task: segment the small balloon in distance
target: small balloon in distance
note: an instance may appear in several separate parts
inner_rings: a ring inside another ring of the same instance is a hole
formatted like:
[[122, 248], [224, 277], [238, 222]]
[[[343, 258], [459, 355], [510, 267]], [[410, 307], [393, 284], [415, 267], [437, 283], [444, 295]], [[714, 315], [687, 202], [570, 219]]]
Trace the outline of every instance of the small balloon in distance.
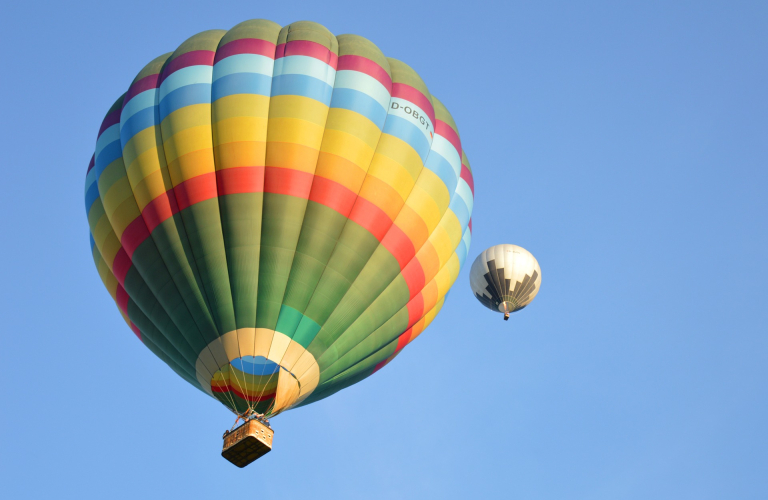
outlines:
[[541, 284], [541, 269], [535, 257], [527, 250], [519, 246], [510, 244], [501, 244], [489, 248], [481, 253], [475, 260], [470, 271], [470, 285], [475, 296], [483, 305], [492, 310], [504, 314], [504, 319], [508, 320], [511, 313], [521, 310], [533, 301], [539, 291]]

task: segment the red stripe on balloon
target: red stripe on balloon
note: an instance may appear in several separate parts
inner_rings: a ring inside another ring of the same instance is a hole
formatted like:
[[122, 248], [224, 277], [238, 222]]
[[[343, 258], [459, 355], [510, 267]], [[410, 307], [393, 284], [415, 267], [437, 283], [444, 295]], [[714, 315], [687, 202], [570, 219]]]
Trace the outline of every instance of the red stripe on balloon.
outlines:
[[164, 68], [158, 82], [158, 86], [162, 84], [171, 74], [181, 69], [192, 66], [203, 65], [212, 66], [215, 55], [215, 52], [207, 50], [195, 50], [180, 55], [168, 63]]
[[390, 75], [383, 68], [373, 61], [364, 57], [356, 55], [345, 55], [339, 57], [337, 71], [348, 70], [357, 71], [368, 75], [378, 80], [391, 94], [392, 88], [392, 81]]
[[256, 54], [266, 56], [274, 60], [276, 48], [275, 44], [266, 40], [249, 38], [244, 38], [231, 41], [219, 47], [216, 52], [214, 60], [214, 64], [227, 57], [240, 54]]
[[324, 177], [316, 176], [313, 183], [309, 199], [315, 202], [328, 207], [336, 211], [347, 218], [357, 198], [357, 194], [340, 184]]
[[410, 301], [407, 306], [408, 312], [408, 328], [410, 328], [423, 317], [424, 313], [424, 298], [423, 294], [419, 293]]
[[142, 335], [142, 334], [138, 327], [132, 322], [131, 321], [130, 326], [132, 330], [138, 338], [139, 340], [143, 342]]
[[126, 228], [123, 232], [120, 239], [122, 247], [124, 248], [128, 256], [132, 259], [132, 256], [138, 246], [147, 238], [148, 238], [150, 233], [143, 217], [136, 217]]
[[435, 132], [448, 140], [454, 147], [458, 153], [460, 158], [462, 154], [461, 142], [458, 135], [452, 127], [448, 124], [438, 119], [435, 124]]
[[[399, 227], [393, 227], [392, 221], [383, 210], [368, 200], [361, 198], [344, 186], [331, 180], [300, 171], [277, 167], [235, 167], [197, 176], [181, 183], [170, 191], [158, 196], [144, 207], [141, 217], [131, 222], [122, 235], [121, 242], [123, 246], [116, 255], [113, 269], [118, 280], [122, 283], [131, 265], [131, 258], [136, 249], [143, 243], [158, 226], [180, 211], [192, 205], [215, 197], [229, 194], [263, 192], [288, 195], [311, 200], [333, 209], [366, 229], [383, 244], [398, 261], [402, 269], [414, 258], [415, 250], [411, 241]], [[409, 280], [409, 289], [424, 281], [414, 269], [413, 278]]]
[[297, 55], [313, 57], [326, 63], [336, 70], [338, 62], [338, 56], [325, 46], [315, 42], [304, 40], [295, 40], [289, 42], [277, 45], [275, 53], [275, 59]]
[[132, 261], [126, 252], [124, 248], [120, 248], [117, 253], [113, 262], [112, 271], [120, 285], [124, 285], [125, 279], [128, 272], [132, 265]]
[[180, 211], [192, 205], [218, 196], [215, 172], [210, 172], [189, 179], [175, 186], [174, 191], [178, 205]]
[[391, 358], [393, 358], [397, 354], [409, 343], [412, 332], [412, 328], [408, 328], [404, 333], [399, 336], [397, 345], [393, 354]]
[[[142, 211], [142, 218], [146, 225], [146, 233], [137, 228], [132, 228], [128, 236], [139, 235], [142, 237], [132, 237], [128, 240], [133, 252], [149, 235], [155, 228], [180, 211], [194, 204], [222, 195], [245, 193], [268, 192], [298, 196], [306, 199], [312, 183], [312, 174], [283, 168], [245, 167], [235, 167], [205, 174], [191, 178], [179, 184], [169, 191], [160, 195], [147, 204]], [[140, 224], [136, 218], [128, 227]]]
[[147, 204], [143, 210], [142, 215], [147, 225], [148, 230], [150, 233], [163, 222], [171, 217], [179, 211], [175, 195], [173, 191], [169, 191], [160, 195]]
[[213, 392], [222, 393], [231, 392], [235, 394], [242, 399], [248, 401], [254, 402], [258, 402], [267, 400], [274, 399], [276, 393], [274, 392], [257, 396], [249, 396], [242, 393], [235, 388], [228, 384], [222, 385], [224, 386], [211, 384], [211, 388]]
[[415, 249], [413, 244], [409, 237], [394, 223], [390, 228], [387, 233], [381, 241], [381, 243], [397, 260], [401, 269], [404, 269], [415, 255]]
[[424, 270], [420, 263], [417, 259], [413, 259], [401, 272], [409, 289], [409, 300], [413, 299], [418, 294], [423, 290], [426, 282], [426, 278]]
[[398, 341], [396, 345], [395, 350], [392, 355], [391, 355], [384, 360], [378, 363], [375, 367], [372, 373], [375, 373], [381, 369], [394, 359], [396, 356], [409, 342], [410, 337], [412, 333], [412, 328], [409, 328], [398, 337]]
[[435, 117], [434, 110], [431, 103], [427, 97], [415, 88], [403, 83], [393, 83], [392, 90], [392, 97], [402, 98], [411, 102], [420, 107], [423, 111], [427, 113], [433, 124], [435, 124]]
[[269, 193], [281, 194], [299, 197], [306, 199], [308, 198], [312, 186], [313, 174], [297, 170], [278, 167], [266, 167], [264, 179], [264, 192]]
[[370, 232], [375, 238], [381, 242], [392, 224], [392, 221], [383, 210], [371, 202], [359, 196], [348, 218]]
[[220, 170], [216, 172], [216, 179], [219, 196], [232, 194], [253, 193], [263, 192], [265, 179], [265, 167], [261, 166], [255, 167], [248, 167], [244, 166]]

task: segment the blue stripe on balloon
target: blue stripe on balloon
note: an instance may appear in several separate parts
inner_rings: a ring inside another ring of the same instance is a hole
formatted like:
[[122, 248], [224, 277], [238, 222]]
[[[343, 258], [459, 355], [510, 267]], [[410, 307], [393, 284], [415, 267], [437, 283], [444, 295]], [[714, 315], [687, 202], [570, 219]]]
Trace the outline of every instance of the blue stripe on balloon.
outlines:
[[387, 116], [387, 110], [376, 100], [364, 93], [353, 89], [343, 88], [334, 89], [330, 106], [333, 108], [338, 108], [350, 110], [358, 113], [366, 117], [380, 129], [382, 128]]
[[85, 195], [85, 201], [86, 213], [88, 214], [94, 202], [99, 198], [98, 183], [94, 181], [88, 189]]
[[458, 182], [455, 171], [449, 162], [441, 155], [432, 149], [429, 154], [425, 166], [439, 177], [447, 187], [449, 193], [454, 193]]
[[122, 156], [122, 149], [119, 139], [110, 143], [102, 149], [98, 156], [96, 157], [94, 169], [96, 170], [97, 179], [107, 166], [114, 161]]
[[292, 74], [273, 76], [271, 96], [292, 95], [301, 96], [311, 98], [322, 103], [327, 106], [330, 104], [333, 88], [323, 81], [316, 78], [304, 75]]
[[263, 74], [251, 73], [236, 73], [219, 78], [212, 83], [212, 99], [213, 101], [229, 95], [242, 94], [253, 94], [266, 96], [270, 96], [271, 90], [272, 78]]
[[120, 134], [121, 142], [123, 147], [127, 144], [130, 139], [140, 132], [148, 128], [159, 124], [159, 112], [157, 107], [153, 106], [144, 109], [131, 116], [125, 123], [121, 124]]
[[460, 268], [463, 263], [464, 263], [469, 251], [471, 245], [472, 235], [471, 237], [471, 232], [469, 228], [466, 228], [465, 231], [464, 237], [462, 240], [465, 246], [465, 251], [464, 258], [459, 260], [461, 263]]
[[462, 197], [458, 196], [453, 196], [451, 201], [449, 207], [454, 213], [457, 217], [460, 223], [461, 227], [465, 227], [469, 224], [470, 215], [471, 215], [467, 206]]
[[184, 86], [170, 92], [160, 101], [160, 117], [161, 121], [173, 112], [184, 107], [196, 104], [203, 104], [211, 102], [211, 83], [198, 83]]
[[462, 240], [457, 247], [455, 251], [459, 261], [459, 268], [463, 267], [468, 251], [467, 246], [463, 240]]
[[383, 132], [398, 138], [409, 144], [419, 155], [424, 163], [430, 150], [430, 145], [420, 128], [417, 127], [409, 121], [392, 114], [387, 117]]

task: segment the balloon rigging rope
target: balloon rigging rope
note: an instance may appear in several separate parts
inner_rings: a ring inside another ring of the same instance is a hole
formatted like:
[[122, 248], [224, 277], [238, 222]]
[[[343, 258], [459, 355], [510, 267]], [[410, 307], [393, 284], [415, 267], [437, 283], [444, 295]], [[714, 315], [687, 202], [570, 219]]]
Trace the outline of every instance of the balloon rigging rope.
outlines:
[[[246, 389], [241, 384], [236, 371], [238, 371], [232, 364], [229, 360], [229, 366], [230, 380], [233, 376], [242, 395], [242, 398], [245, 402], [248, 408], [250, 408], [250, 404], [248, 400], [248, 395]], [[243, 372], [244, 379], [242, 384], [246, 384], [245, 373]], [[238, 354], [241, 354], [239, 350], [239, 341], [238, 344]], [[242, 363], [242, 355], [240, 358]], [[235, 408], [236, 412], [238, 410]]]
[[[266, 388], [271, 380], [273, 373], [262, 386], [258, 394], [254, 400], [254, 412], [256, 407], [260, 403], [266, 389]], [[265, 357], [265, 361], [272, 361], [268, 359], [270, 358]], [[262, 369], [262, 378], [264, 375], [264, 369]], [[274, 341], [274, 334], [278, 332], [273, 332], [273, 336], [272, 338]], [[265, 364], [264, 367], [269, 366]], [[279, 371], [279, 364], [278, 366], [278, 373]], [[264, 414], [266, 415], [266, 410]], [[271, 343], [270, 348], [271, 350]]]
[[[230, 401], [232, 406], [231, 405], [230, 410], [234, 413], [239, 415], [239, 411], [238, 413], [237, 408], [233, 395], [231, 393], [229, 381], [229, 377], [227, 377], [227, 389], [225, 392], [225, 397], [228, 397]], [[224, 402], [221, 403], [225, 406]]]
[[[231, 407], [228, 407], [232, 412], [239, 416], [240, 416], [240, 412], [238, 411], [236, 403], [231, 391], [230, 388], [231, 387], [229, 381], [230, 377], [228, 375], [226, 383], [227, 390], [224, 391], [224, 399], [228, 398], [230, 403], [231, 403]], [[227, 404], [223, 401], [219, 400], [226, 408]], [[231, 372], [232, 367], [230, 363], [230, 368], [229, 372]], [[221, 367], [218, 371], [221, 372]]]
[[[229, 364], [230, 368], [227, 373], [226, 382], [226, 389], [223, 394], [226, 399], [228, 399], [231, 404], [230, 410], [234, 413], [239, 415], [236, 403], [232, 394], [230, 380], [231, 366]], [[217, 371], [222, 373], [222, 379], [223, 377], [223, 370], [224, 366]], [[219, 400], [225, 406], [227, 406], [226, 402]]]
[[[230, 360], [229, 365], [230, 380], [233, 374], [238, 387], [241, 390], [242, 398], [245, 402], [248, 408], [250, 409], [250, 403], [248, 400], [248, 395], [246, 389], [240, 384], [240, 380], [235, 372], [236, 370]], [[244, 377], [243, 383], [246, 384], [245, 377], [245, 372]], [[240, 359], [242, 363], [242, 358], [240, 358]], [[237, 408], [234, 409], [237, 411]], [[239, 349], [239, 342], [238, 347]]]

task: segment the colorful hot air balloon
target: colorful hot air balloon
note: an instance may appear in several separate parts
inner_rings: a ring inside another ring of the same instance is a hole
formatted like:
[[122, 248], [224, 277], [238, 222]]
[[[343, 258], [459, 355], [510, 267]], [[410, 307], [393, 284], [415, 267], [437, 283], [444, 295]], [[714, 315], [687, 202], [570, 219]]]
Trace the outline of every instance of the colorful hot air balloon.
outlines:
[[535, 257], [529, 252], [523, 248], [512, 244], [500, 244], [487, 249], [476, 258], [470, 270], [470, 284], [475, 297], [484, 305], [490, 309], [504, 314], [504, 319], [508, 320], [510, 314], [524, 308], [531, 303], [539, 291], [541, 284], [541, 269]]
[[103, 281], [130, 327], [146, 346], [186, 380], [241, 415], [251, 411], [271, 416], [324, 398], [369, 376], [389, 362], [435, 318], [467, 255], [473, 195], [472, 174], [450, 112], [429, 91], [417, 73], [403, 62], [385, 57], [373, 43], [356, 35], [335, 36], [318, 23], [299, 22], [283, 27], [266, 20], [250, 20], [231, 29], [201, 32], [147, 65], [108, 112], [101, 127], [86, 179], [85, 196], [94, 259]]

